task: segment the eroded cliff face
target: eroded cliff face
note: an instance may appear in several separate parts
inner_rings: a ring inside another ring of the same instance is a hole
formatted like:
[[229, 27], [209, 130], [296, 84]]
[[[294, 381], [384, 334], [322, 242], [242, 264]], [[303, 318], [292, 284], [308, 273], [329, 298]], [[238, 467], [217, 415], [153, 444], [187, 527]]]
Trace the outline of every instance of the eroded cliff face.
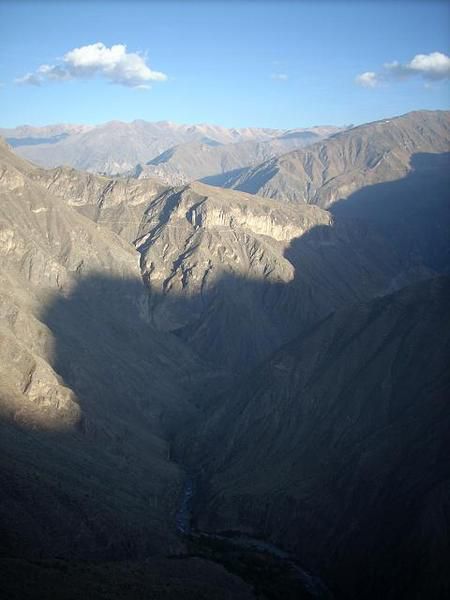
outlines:
[[[308, 207], [300, 211], [274, 207], [260, 198], [242, 194], [222, 191], [216, 188], [197, 183], [177, 190], [170, 190], [149, 206], [141, 225], [140, 235], [137, 245], [142, 254], [142, 268], [150, 283], [162, 286], [166, 289], [176, 288], [179, 292], [192, 281], [194, 287], [205, 284], [203, 278], [208, 265], [212, 271], [209, 276], [216, 279], [227, 271], [241, 277], [254, 278], [266, 276], [274, 280], [289, 281], [292, 277], [292, 265], [283, 258], [283, 253], [293, 239], [302, 235], [316, 225], [328, 225], [332, 222], [329, 214], [314, 207]], [[182, 255], [184, 260], [180, 265], [177, 259]]]
[[[170, 459], [169, 430], [180, 416], [190, 415], [190, 384], [197, 369], [195, 360], [179, 340], [153, 330], [148, 321], [147, 293], [140, 277], [139, 256], [131, 244], [81, 215], [50, 192], [39, 170], [14, 156], [4, 144], [0, 156], [0, 330], [1, 526], [3, 551], [12, 555], [110, 557], [157, 552], [179, 546], [172, 526], [178, 491], [184, 475]], [[68, 200], [74, 196], [69, 188]]]
[[[442, 123], [448, 116], [437, 115], [413, 116], [376, 124], [373, 140], [393, 141], [382, 170], [366, 128], [355, 128], [356, 138], [330, 140], [330, 150], [304, 165], [312, 175], [305, 186], [316, 200], [324, 188], [347, 194], [346, 180], [362, 185], [367, 168], [381, 178], [402, 178], [363, 188], [327, 210], [313, 204], [276, 202], [272, 199], [197, 183], [169, 189], [149, 181], [103, 178], [64, 168], [45, 171], [13, 155], [4, 144], [0, 149], [0, 463], [1, 537], [7, 555], [111, 559], [178, 552], [182, 545], [175, 532], [175, 512], [185, 474], [177, 460], [202, 473], [201, 494], [196, 500], [197, 525], [212, 530], [233, 528], [261, 536], [293, 551], [304, 565], [319, 573], [344, 597], [399, 597], [425, 591], [424, 582], [434, 581], [433, 593], [448, 584], [445, 576], [448, 489], [447, 448], [449, 380], [448, 370], [449, 282], [435, 276], [449, 271], [449, 215]], [[404, 178], [402, 170], [418, 147], [429, 148], [418, 168]], [[341, 167], [350, 179], [343, 180], [332, 165]], [[406, 153], [396, 153], [402, 142]]]
[[394, 240], [381, 235], [366, 224], [341, 218], [335, 220], [330, 213], [315, 206], [288, 206], [255, 196], [195, 183], [165, 192], [150, 203], [143, 218], [135, 244], [141, 254], [141, 270], [149, 289], [152, 320], [159, 329], [176, 332], [202, 357], [235, 372], [250, 368], [304, 328], [347, 302], [368, 299], [429, 275], [431, 271], [418, 259], [398, 253]]
[[51, 170], [35, 169], [32, 174], [32, 178], [51, 193], [55, 197], [60, 198], [68, 205], [74, 208], [80, 213], [99, 224], [110, 229], [128, 241], [133, 242], [136, 237], [142, 215], [149, 202], [164, 190], [165, 186], [151, 179], [139, 182], [131, 179], [114, 179], [82, 172], [68, 167], [59, 167]]
[[320, 224], [327, 225], [331, 223], [330, 215], [314, 207], [307, 207], [302, 211], [274, 207], [261, 199], [243, 194], [228, 192], [200, 184], [193, 185], [165, 193], [149, 206], [144, 217], [136, 245], [141, 253], [141, 269], [152, 295], [151, 308], [153, 321], [160, 328], [177, 332], [203, 356], [224, 367], [248, 368], [273, 349], [286, 332], [282, 327], [277, 330], [276, 318], [267, 296], [275, 287], [288, 285], [294, 278], [294, 267], [284, 254], [292, 239], [299, 237], [311, 228]]

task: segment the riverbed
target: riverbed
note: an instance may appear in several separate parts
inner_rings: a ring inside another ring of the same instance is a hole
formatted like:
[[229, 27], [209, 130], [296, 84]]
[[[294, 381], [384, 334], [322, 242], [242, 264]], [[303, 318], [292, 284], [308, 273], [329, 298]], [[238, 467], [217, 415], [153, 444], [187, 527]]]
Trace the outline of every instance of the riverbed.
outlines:
[[[208, 542], [222, 542], [232, 549], [254, 554], [260, 553], [281, 561], [289, 573], [294, 573], [304, 589], [311, 598], [318, 598], [326, 600], [333, 600], [333, 595], [321, 579], [299, 566], [291, 554], [268, 541], [255, 538], [239, 532], [228, 534], [211, 533], [197, 530], [192, 528], [192, 511], [196, 486], [193, 478], [187, 478], [180, 499], [179, 508], [176, 514], [176, 527], [179, 534], [197, 542], [202, 542], [208, 544]], [[229, 553], [225, 549], [224, 554]]]

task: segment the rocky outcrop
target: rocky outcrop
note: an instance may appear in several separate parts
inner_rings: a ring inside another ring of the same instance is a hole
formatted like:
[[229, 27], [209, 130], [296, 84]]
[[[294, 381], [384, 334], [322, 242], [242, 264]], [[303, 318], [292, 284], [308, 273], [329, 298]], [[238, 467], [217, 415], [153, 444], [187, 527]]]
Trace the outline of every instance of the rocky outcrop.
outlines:
[[265, 306], [263, 288], [268, 292], [272, 286], [287, 285], [294, 278], [294, 266], [283, 254], [292, 240], [318, 225], [328, 226], [331, 221], [329, 214], [313, 206], [301, 211], [275, 207], [261, 199], [196, 183], [180, 189], [166, 192], [149, 205], [141, 225], [140, 234], [136, 244], [141, 254], [141, 270], [150, 290], [152, 319], [160, 329], [174, 331], [195, 347], [200, 354], [223, 366], [249, 366], [272, 350], [286, 332], [275, 324], [274, 307]]
[[31, 178], [49, 191], [55, 197], [60, 198], [68, 205], [74, 208], [80, 213], [99, 224], [113, 231], [130, 242], [135, 241], [143, 212], [150, 201], [166, 189], [164, 185], [150, 179], [138, 182], [133, 179], [110, 178], [78, 171], [67, 167], [61, 167], [51, 170], [35, 169]]
[[163, 193], [148, 206], [135, 243], [141, 255], [141, 270], [149, 288], [152, 321], [158, 328], [175, 332], [192, 346], [201, 356], [235, 372], [250, 368], [303, 329], [346, 303], [369, 299], [430, 275], [435, 271], [423, 264], [421, 255], [400, 252], [396, 239], [380, 233], [367, 224], [340, 218], [334, 219], [330, 213], [314, 206], [290, 206], [254, 196], [196, 183]]

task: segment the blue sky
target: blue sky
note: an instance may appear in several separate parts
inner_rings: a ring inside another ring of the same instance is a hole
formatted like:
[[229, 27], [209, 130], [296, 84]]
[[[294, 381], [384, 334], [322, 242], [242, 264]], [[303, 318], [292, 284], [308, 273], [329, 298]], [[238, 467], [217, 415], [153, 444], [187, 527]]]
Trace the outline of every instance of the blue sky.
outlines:
[[[239, 1], [166, 2], [8, 1], [0, 1], [0, 126], [9, 127], [24, 123], [38, 125], [61, 122], [98, 123], [113, 120], [169, 120], [181, 123], [209, 122], [229, 126], [301, 127], [322, 124], [356, 124], [417, 109], [447, 109], [450, 105], [448, 62], [450, 35], [449, 2], [417, 1], [410, 2], [356, 1], [277, 2]], [[97, 43], [103, 43], [107, 53], [113, 45], [127, 45], [119, 65], [87, 66], [73, 60], [70, 51]], [[129, 61], [139, 62], [137, 78], [129, 73]], [[13, 82], [28, 75], [22, 84]]]

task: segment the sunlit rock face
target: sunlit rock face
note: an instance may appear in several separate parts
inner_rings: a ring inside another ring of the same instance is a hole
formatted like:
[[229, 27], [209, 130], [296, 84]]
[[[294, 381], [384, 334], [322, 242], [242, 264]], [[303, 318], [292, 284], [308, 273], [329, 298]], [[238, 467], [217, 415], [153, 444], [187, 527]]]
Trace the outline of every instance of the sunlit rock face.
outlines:
[[[252, 279], [261, 279], [265, 277], [275, 280], [289, 281], [292, 277], [292, 265], [282, 256], [292, 239], [302, 235], [316, 225], [328, 225], [332, 222], [329, 214], [314, 207], [307, 207], [299, 211], [275, 206], [258, 197], [226, 191], [201, 184], [193, 184], [179, 190], [169, 190], [149, 206], [141, 225], [140, 236], [136, 244], [143, 255], [143, 270], [151, 284], [156, 282], [166, 288], [174, 286], [181, 290], [192, 279], [201, 283], [208, 265], [212, 271], [211, 277], [216, 278], [227, 272]], [[184, 261], [177, 261], [182, 253]]]
[[286, 251], [292, 241], [316, 226], [330, 226], [332, 218], [329, 214], [315, 207], [305, 207], [301, 210], [275, 206], [261, 198], [197, 184], [166, 192], [149, 205], [142, 223], [136, 245], [141, 253], [141, 270], [150, 290], [152, 320], [160, 329], [175, 331], [203, 356], [223, 366], [247, 368], [271, 351], [286, 335], [287, 319], [284, 324], [275, 316], [276, 309], [269, 295], [278, 294], [277, 289], [288, 285], [294, 280], [295, 266], [286, 256]]
[[150, 203], [143, 217], [135, 244], [141, 255], [141, 271], [149, 289], [151, 319], [158, 329], [175, 332], [204, 358], [232, 371], [250, 368], [294, 335], [347, 302], [369, 299], [430, 275], [432, 271], [409, 253], [399, 253], [396, 239], [381, 233], [363, 220], [339, 218], [316, 206], [279, 203], [256, 196], [196, 183], [165, 191]]
[[151, 200], [164, 190], [165, 186], [153, 180], [137, 181], [132, 179], [120, 178], [115, 179], [78, 171], [72, 168], [64, 167], [59, 167], [51, 170], [35, 169], [31, 177], [55, 197], [59, 198], [85, 216], [99, 224], [110, 229], [128, 241], [133, 242], [136, 237], [143, 211]]
[[[0, 150], [0, 485], [2, 548], [12, 555], [31, 555], [111, 558], [160, 552], [162, 548], [174, 551], [179, 545], [172, 527], [178, 491], [184, 475], [170, 459], [169, 432], [181, 414], [185, 417], [193, 412], [187, 400], [192, 392], [188, 381], [196, 378], [196, 361], [178, 339], [156, 332], [149, 324], [146, 290], [141, 279], [138, 254], [134, 247], [111, 231], [91, 221], [69, 205], [83, 201], [102, 212], [100, 200], [123, 203], [126, 212], [125, 197], [100, 180], [83, 174], [43, 171], [18, 158], [2, 143]], [[128, 189], [131, 204], [153, 192], [150, 181]]]
[[60, 378], [51, 366], [51, 362], [54, 357], [54, 339], [50, 330], [33, 313], [33, 309], [38, 310], [37, 303], [23, 295], [24, 289], [17, 290], [2, 271], [0, 275], [1, 292], [0, 297], [0, 365], [2, 402], [0, 404], [1, 418], [15, 423], [23, 428], [34, 428], [39, 430], [62, 431], [75, 429], [80, 420], [81, 410], [76, 397], [72, 390], [64, 385]]
[[302, 150], [297, 150], [270, 160], [229, 178], [221, 185], [287, 202], [315, 204], [327, 209], [338, 201], [369, 185], [400, 179], [412, 171], [411, 158], [418, 153], [436, 153], [449, 152], [450, 116], [449, 111], [421, 111], [409, 113], [403, 116], [362, 125], [336, 134], [329, 139]]

